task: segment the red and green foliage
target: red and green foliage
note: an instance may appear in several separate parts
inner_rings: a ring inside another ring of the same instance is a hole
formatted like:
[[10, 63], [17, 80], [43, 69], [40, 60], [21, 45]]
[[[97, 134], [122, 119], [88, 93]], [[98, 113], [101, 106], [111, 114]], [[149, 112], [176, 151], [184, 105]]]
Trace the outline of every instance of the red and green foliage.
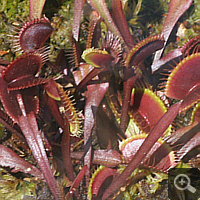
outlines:
[[[151, 32], [156, 29], [155, 23], [149, 24], [148, 29], [139, 17], [129, 21], [126, 13], [127, 5], [134, 7], [135, 15], [143, 12], [145, 1], [129, 1], [111, 0], [110, 4], [104, 0], [75, 0], [71, 38], [72, 53], [67, 53], [68, 49], [61, 49], [53, 44], [49, 38], [55, 36], [58, 24], [54, 24], [53, 18], [42, 17], [45, 0], [36, 1], [30, 0], [30, 11], [29, 20], [21, 18], [20, 26], [12, 27], [15, 33], [11, 49], [15, 56], [11, 63], [0, 58], [0, 98], [1, 104], [0, 123], [23, 144], [18, 147], [17, 153], [1, 143], [0, 166], [5, 167], [11, 167], [12, 173], [23, 172], [23, 176], [34, 176], [46, 183], [55, 199], [104, 199], [121, 197], [126, 194], [130, 187], [137, 187], [142, 190], [137, 182], [146, 177], [148, 181], [153, 173], [157, 173], [157, 179], [150, 183], [156, 185], [151, 191], [155, 193], [168, 171], [182, 161], [184, 157], [193, 149], [200, 145], [199, 103], [200, 99], [200, 36], [195, 36], [182, 46], [169, 52], [169, 42], [176, 31], [176, 27], [180, 22], [180, 18], [187, 10], [193, 6], [191, 0], [185, 1], [171, 0], [165, 21], [159, 34]], [[191, 113], [191, 107], [195, 107], [190, 121], [181, 128], [179, 120], [184, 113]], [[24, 152], [29, 162], [18, 156], [19, 152]], [[58, 49], [56, 59], [52, 59], [53, 55], [52, 48]], [[141, 37], [134, 34], [138, 31], [142, 33]], [[135, 191], [128, 196], [137, 196]], [[7, 53], [1, 50], [3, 56]], [[124, 187], [124, 192], [119, 188]], [[84, 26], [88, 28], [86, 32]]]

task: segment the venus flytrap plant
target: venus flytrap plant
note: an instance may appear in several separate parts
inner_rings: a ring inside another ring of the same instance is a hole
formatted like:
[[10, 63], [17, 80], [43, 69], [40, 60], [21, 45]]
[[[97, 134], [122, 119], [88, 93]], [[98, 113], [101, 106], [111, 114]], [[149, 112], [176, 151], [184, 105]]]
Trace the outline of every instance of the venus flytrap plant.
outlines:
[[102, 199], [105, 199], [109, 197], [112, 193], [116, 191], [116, 189], [120, 187], [124, 184], [126, 179], [130, 176], [132, 171], [137, 168], [142, 161], [155, 143], [160, 137], [172, 122], [178, 113], [180, 107], [182, 102], [180, 101], [179, 103], [175, 104], [165, 113], [154, 127], [150, 132], [148, 136], [144, 141], [135, 155], [132, 159], [129, 164], [125, 169], [115, 180], [107, 189], [103, 195]]
[[[155, 179], [150, 175], [155, 170], [159, 170], [165, 173], [176, 165], [191, 150], [199, 144], [199, 133], [198, 110], [193, 116], [194, 122], [187, 126], [174, 131], [170, 134], [170, 126], [178, 114], [192, 107], [200, 100], [199, 66], [199, 36], [193, 38], [182, 47], [174, 50], [165, 56], [155, 56], [153, 65], [146, 66], [146, 59], [156, 52], [164, 52], [170, 34], [175, 24], [180, 17], [191, 5], [191, 1], [180, 1], [170, 0], [169, 11], [161, 35], [150, 36], [137, 43], [129, 28], [124, 11], [124, 6], [120, 0], [111, 1], [112, 14], [109, 10], [104, 0], [99, 1], [93, 0], [87, 2], [93, 7], [88, 28], [87, 42], [85, 41], [86, 50], [81, 47], [79, 52], [79, 42], [83, 42], [82, 34], [82, 11], [85, 5], [83, 1], [75, 1], [72, 34], [74, 62], [68, 62], [65, 55], [65, 50], [61, 50], [54, 64], [47, 59], [50, 52], [49, 47], [43, 47], [54, 30], [51, 21], [45, 17], [41, 18], [45, 0], [38, 1], [30, 0], [30, 22], [21, 23], [19, 30], [15, 32], [13, 51], [22, 54], [7, 65], [4, 61], [0, 76], [0, 96], [3, 109], [14, 123], [18, 124], [25, 138], [40, 169], [33, 167], [37, 172], [31, 175], [44, 177], [55, 199], [70, 199], [73, 194], [77, 198], [82, 197], [90, 199], [104, 199], [119, 195], [121, 185], [125, 188], [132, 187], [133, 183], [137, 183], [137, 188], [141, 188], [137, 182], [139, 178], [148, 177], [148, 184], [155, 185], [150, 192], [155, 192], [159, 187], [159, 181], [166, 178], [158, 172]], [[50, 163], [55, 162], [55, 157], [60, 150], [63, 159], [57, 158], [65, 167], [62, 173], [66, 173], [68, 180], [73, 181], [70, 189], [66, 189], [66, 194], [62, 191], [62, 186], [58, 185], [52, 171]], [[50, 121], [49, 129], [45, 129], [47, 140], [52, 149], [53, 161], [47, 156], [41, 136], [40, 129], [44, 128], [46, 119]], [[153, 79], [158, 76], [169, 76], [162, 82], [164, 93], [169, 100], [167, 109], [162, 102], [156, 95], [156, 91], [161, 89], [159, 84]], [[9, 159], [4, 161], [1, 165], [13, 167], [15, 161]], [[15, 131], [6, 124], [7, 119], [0, 114], [0, 120], [13, 132]], [[91, 169], [97, 165], [103, 165], [95, 172], [91, 177]], [[80, 143], [73, 149], [74, 141], [84, 139], [84, 144]], [[45, 73], [46, 69], [43, 65], [53, 68], [52, 72]], [[10, 155], [15, 155], [10, 150], [1, 146]], [[142, 9], [143, 3], [138, 1], [138, 10]], [[173, 99], [179, 100], [174, 104], [169, 103]], [[42, 113], [44, 118], [35, 118]], [[28, 173], [27, 169], [21, 168], [24, 173]], [[97, 136], [96, 143], [91, 139]], [[44, 109], [43, 114], [40, 108], [42, 105]], [[76, 172], [81, 170], [80, 174], [76, 176]], [[102, 187], [107, 182], [107, 188]], [[167, 66], [172, 63], [174, 67]], [[52, 78], [47, 78], [47, 73]], [[69, 96], [73, 93], [73, 99]], [[78, 102], [74, 105], [73, 100]], [[86, 192], [85, 186], [89, 187]], [[79, 183], [81, 186], [78, 190]], [[173, 25], [169, 26], [173, 21]], [[85, 181], [81, 182], [86, 177]]]
[[[41, 80], [35, 76], [40, 70], [43, 64], [47, 59], [47, 53], [37, 52], [35, 50], [41, 47], [52, 32], [52, 27], [47, 19], [43, 19], [41, 20], [34, 20], [31, 22], [24, 25], [21, 30], [18, 36], [16, 36], [18, 39], [18, 44], [22, 51], [26, 52], [19, 57], [14, 60], [1, 74], [1, 95], [1, 101], [7, 113], [13, 121], [19, 125], [38, 164], [41, 170], [44, 175], [45, 179], [56, 199], [63, 199], [62, 194], [57, 184], [52, 172], [43, 144], [36, 120], [35, 116], [38, 112], [39, 108], [39, 103], [37, 94], [37, 90], [35, 86], [43, 84], [46, 82], [45, 79]], [[38, 11], [32, 11], [33, 6], [35, 8], [36, 4], [32, 5], [30, 1], [30, 12], [31, 18], [40, 17], [43, 6], [36, 10]], [[35, 13], [38, 12], [39, 16]], [[42, 30], [43, 34], [39, 31]], [[41, 35], [43, 37], [38, 37]]]

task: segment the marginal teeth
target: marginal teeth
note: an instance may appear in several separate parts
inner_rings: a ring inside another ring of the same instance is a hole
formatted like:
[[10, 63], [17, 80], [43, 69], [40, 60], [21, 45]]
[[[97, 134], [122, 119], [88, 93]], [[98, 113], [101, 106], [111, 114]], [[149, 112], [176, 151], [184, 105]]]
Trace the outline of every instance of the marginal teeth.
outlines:
[[[25, 22], [25, 21], [21, 19], [20, 18], [21, 22], [15, 22], [10, 25], [11, 34], [8, 34], [9, 39], [10, 38], [12, 45], [13, 43], [12, 47], [15, 52], [20, 52], [18, 53], [25, 52], [32, 52], [41, 47], [44, 43], [53, 30], [49, 21], [45, 16], [44, 18], [40, 19], [35, 19], [32, 21]], [[29, 43], [30, 38], [26, 35], [28, 34], [22, 34], [25, 32], [30, 32], [35, 28], [40, 30], [38, 31], [34, 31], [33, 34], [31, 41], [33, 41], [36, 43], [30, 42]], [[45, 31], [44, 29], [43, 31], [43, 27], [46, 27]], [[30, 26], [33, 26], [33, 27], [32, 27], [29, 29]], [[41, 30], [43, 32], [40, 34]], [[37, 26], [34, 27], [34, 25], [35, 25]], [[38, 36], [42, 35], [41, 36], [41, 37]], [[13, 32], [13, 36], [12, 34]]]

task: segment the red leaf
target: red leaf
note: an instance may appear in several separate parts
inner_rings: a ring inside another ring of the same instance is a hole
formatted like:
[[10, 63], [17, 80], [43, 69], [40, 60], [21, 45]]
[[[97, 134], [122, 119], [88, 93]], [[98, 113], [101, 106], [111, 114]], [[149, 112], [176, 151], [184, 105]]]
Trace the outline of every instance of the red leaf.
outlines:
[[70, 141], [70, 126], [68, 121], [65, 117], [65, 121], [64, 128], [62, 138], [61, 147], [62, 155], [65, 167], [66, 173], [67, 173], [67, 177], [68, 177], [70, 181], [73, 181], [75, 177], [74, 176], [74, 172], [72, 163], [70, 153], [70, 146], [71, 148]]
[[22, 114], [21, 116], [18, 116], [18, 123], [23, 133], [32, 152], [34, 157], [36, 160], [40, 168], [44, 175], [46, 181], [49, 186], [50, 189], [55, 198], [60, 200], [63, 199], [62, 194], [53, 175], [45, 150], [41, 136], [40, 132], [39, 132], [37, 123], [34, 112], [31, 112], [27, 115], [22, 97], [22, 96], [19, 92], [17, 95], [17, 101], [21, 110]]
[[111, 62], [115, 59], [106, 51], [100, 50], [92, 48], [88, 48], [90, 49], [87, 49], [83, 52], [82, 57], [87, 63], [93, 65], [94, 67], [101, 68], [107, 68], [107, 69], [111, 66]]
[[167, 81], [166, 88], [166, 94], [168, 97], [181, 100], [182, 99], [188, 94], [189, 94], [190, 90], [192, 89], [199, 84], [200, 84], [200, 53], [196, 53], [188, 56], [185, 58], [177, 65], [169, 76]]
[[[125, 71], [124, 76], [127, 80], [124, 81], [123, 90], [123, 96], [121, 116], [120, 123], [120, 128], [121, 128], [124, 133], [126, 129], [128, 124], [128, 111], [130, 106], [130, 102], [132, 90], [134, 85], [137, 78], [136, 73], [135, 75], [132, 68], [125, 68]], [[133, 76], [131, 77], [129, 79], [129, 76]]]
[[[92, 162], [93, 164], [97, 164], [102, 165], [108, 167], [115, 167], [122, 162], [121, 157], [121, 155], [118, 151], [110, 149], [111, 150], [95, 150], [93, 156]], [[85, 153], [80, 151], [78, 152], [71, 152], [71, 156], [73, 159], [77, 159], [81, 160], [84, 154]]]
[[101, 165], [93, 175], [91, 179], [90, 184], [88, 191], [88, 199], [92, 199], [92, 197], [99, 199], [101, 199], [100, 196], [101, 196], [100, 192], [100, 188], [104, 186], [104, 191], [106, 188], [108, 183], [104, 182], [110, 178], [112, 178], [112, 179], [108, 181], [112, 181], [118, 174], [116, 169], [109, 168], [102, 166]]
[[135, 155], [132, 159], [129, 164], [122, 173], [122, 174], [117, 177], [114, 181], [107, 189], [103, 195], [102, 199], [104, 200], [106, 199], [115, 191], [120, 187], [123, 186], [126, 180], [131, 174], [139, 165], [142, 161], [145, 162], [145, 160], [143, 160], [146, 156], [149, 151], [155, 143], [162, 135], [164, 132], [172, 122], [178, 113], [179, 109], [180, 106], [182, 102], [181, 101], [171, 106], [169, 109], [158, 122], [151, 131], [148, 136], [139, 149]]
[[32, 87], [35, 86], [44, 84], [48, 82], [48, 79], [44, 78], [42, 78], [31, 76], [26, 76], [22, 78], [21, 77], [16, 79], [12, 81], [8, 84], [8, 89], [9, 91], [14, 90], [19, 90]]
[[155, 36], [151, 36], [147, 38], [146, 38], [141, 41], [131, 49], [126, 58], [125, 62], [125, 66], [128, 67], [133, 67], [133, 68], [137, 67], [138, 64], [143, 61], [149, 56], [156, 51], [162, 48], [164, 44], [164, 39], [161, 35], [157, 35]]
[[17, 116], [20, 115], [21, 115], [21, 109], [20, 111], [19, 106], [16, 99], [17, 91], [12, 91], [8, 92], [7, 87], [8, 89], [8, 84], [2, 77], [2, 75], [0, 75], [0, 95], [1, 101], [6, 112], [10, 117], [13, 121], [15, 124], [18, 121]]
[[83, 0], [75, 0], [74, 3], [74, 13], [75, 13], [77, 14], [74, 14], [73, 23], [72, 31], [73, 37], [77, 42], [79, 37], [80, 24], [81, 20], [81, 16], [83, 8]]
[[[180, 161], [189, 151], [190, 151], [194, 148], [200, 145], [200, 132], [198, 132], [195, 136], [190, 139], [181, 149], [177, 151], [177, 154], [180, 156], [178, 157]], [[200, 129], [200, 125], [198, 123], [197, 128], [198, 126], [198, 130]]]
[[[160, 98], [158, 97], [149, 89], [135, 88], [137, 89], [134, 89], [131, 96], [131, 100], [130, 102], [132, 106], [131, 107], [130, 111], [133, 116], [133, 119], [138, 123], [140, 123], [142, 121], [147, 122], [142, 126], [143, 125], [139, 125], [142, 130], [146, 130], [145, 131], [146, 134], [149, 128], [152, 129], [158, 121], [163, 115], [166, 111], [167, 110]], [[137, 114], [142, 117], [141, 121], [134, 119], [134, 116]]]
[[200, 84], [195, 86], [194, 86], [188, 93], [185, 98], [184, 98], [179, 112], [182, 112], [188, 109], [196, 104], [200, 99]]
[[57, 104], [56, 100], [55, 100], [52, 98], [47, 96], [47, 105], [49, 109], [50, 110], [52, 115], [56, 121], [58, 125], [62, 128], [64, 128], [64, 120], [61, 114]]
[[38, 18], [28, 22], [22, 27], [18, 37], [18, 42], [16, 46], [20, 46], [22, 51], [27, 52], [33, 52], [36, 50], [41, 48], [49, 37], [53, 31], [53, 29], [51, 25], [49, 20], [46, 17], [42, 18]]
[[87, 166], [84, 166], [77, 176], [73, 183], [72, 184], [69, 191], [65, 197], [66, 200], [70, 198], [78, 187], [83, 178], [84, 175], [87, 168]]
[[113, 0], [111, 1], [112, 5], [112, 15], [117, 26], [126, 44], [129, 48], [130, 50], [134, 45], [134, 43], [131, 35], [129, 29], [124, 13], [122, 7], [122, 2], [119, 0]]
[[43, 64], [43, 58], [38, 54], [30, 53], [26, 53], [17, 58], [12, 62], [11, 62], [3, 73], [3, 75], [2, 75], [5, 81], [9, 83], [10, 82], [16, 79], [18, 79], [25, 76], [34, 76], [41, 68]]
[[52, 79], [47, 80], [49, 81], [44, 85], [44, 88], [49, 96], [54, 99], [58, 101], [60, 100], [60, 96], [58, 92], [57, 85], [56, 81], [51, 78]]
[[98, 12], [103, 19], [107, 26], [113, 34], [121, 40], [121, 42], [127, 44], [124, 41], [123, 37], [122, 37], [120, 32], [119, 31], [112, 18], [106, 5], [106, 4], [105, 0], [90, 0], [88, 1], [93, 8]]
[[[102, 83], [100, 84], [92, 85], [88, 85], [87, 97], [85, 109], [84, 114], [85, 119], [84, 122], [84, 144], [86, 145], [89, 140], [92, 130], [94, 124], [95, 112], [94, 114], [92, 108], [98, 108], [99, 105], [107, 90], [108, 90], [109, 84], [110, 83]], [[91, 155], [91, 145], [84, 158], [84, 164], [87, 165], [88, 168], [86, 172], [86, 177], [89, 178], [90, 174]], [[89, 179], [87, 179], [87, 185]]]
[[[165, 42], [165, 46], [173, 29], [178, 20], [191, 5], [193, 1], [191, 0], [171, 0], [169, 6], [169, 8], [166, 20], [165, 21], [161, 35], [162, 34], [164, 36]], [[161, 51], [156, 52], [156, 54], [154, 58], [154, 63], [153, 61], [154, 65], [156, 61], [159, 60], [163, 52], [164, 48], [160, 50]]]
[[101, 36], [101, 29], [100, 25], [101, 21], [101, 17], [99, 15], [96, 11], [92, 11], [90, 18], [90, 23], [89, 23], [87, 39], [86, 48], [87, 49], [92, 47], [97, 48], [99, 40]]
[[153, 73], [157, 70], [161, 68], [161, 66], [165, 65], [166, 64], [170, 61], [174, 59], [179, 58], [182, 56], [182, 52], [181, 49], [176, 49], [172, 51], [165, 56], [163, 57], [153, 64], [152, 64], [151, 68]]
[[12, 171], [12, 172], [16, 172], [20, 171], [22, 172], [31, 174], [31, 175], [40, 178], [38, 179], [42, 179], [44, 178], [43, 174], [39, 169], [27, 162], [16, 154], [15, 152], [8, 148], [3, 145], [0, 145], [0, 164], [1, 166], [13, 168]]
[[41, 17], [42, 11], [46, 0], [29, 0], [30, 8], [30, 18], [31, 20], [36, 19], [42, 18]]

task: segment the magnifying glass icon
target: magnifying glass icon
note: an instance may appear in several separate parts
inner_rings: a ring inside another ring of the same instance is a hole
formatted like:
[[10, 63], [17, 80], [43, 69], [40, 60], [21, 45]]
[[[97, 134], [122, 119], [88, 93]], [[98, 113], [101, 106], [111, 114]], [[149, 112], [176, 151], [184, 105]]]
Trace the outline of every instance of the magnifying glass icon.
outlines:
[[176, 176], [174, 180], [174, 184], [175, 186], [178, 190], [182, 190], [182, 191], [187, 189], [188, 190], [192, 193], [195, 193], [196, 192], [196, 188], [194, 188], [194, 187], [190, 185], [191, 181], [189, 177], [187, 175], [183, 174], [180, 174]]

